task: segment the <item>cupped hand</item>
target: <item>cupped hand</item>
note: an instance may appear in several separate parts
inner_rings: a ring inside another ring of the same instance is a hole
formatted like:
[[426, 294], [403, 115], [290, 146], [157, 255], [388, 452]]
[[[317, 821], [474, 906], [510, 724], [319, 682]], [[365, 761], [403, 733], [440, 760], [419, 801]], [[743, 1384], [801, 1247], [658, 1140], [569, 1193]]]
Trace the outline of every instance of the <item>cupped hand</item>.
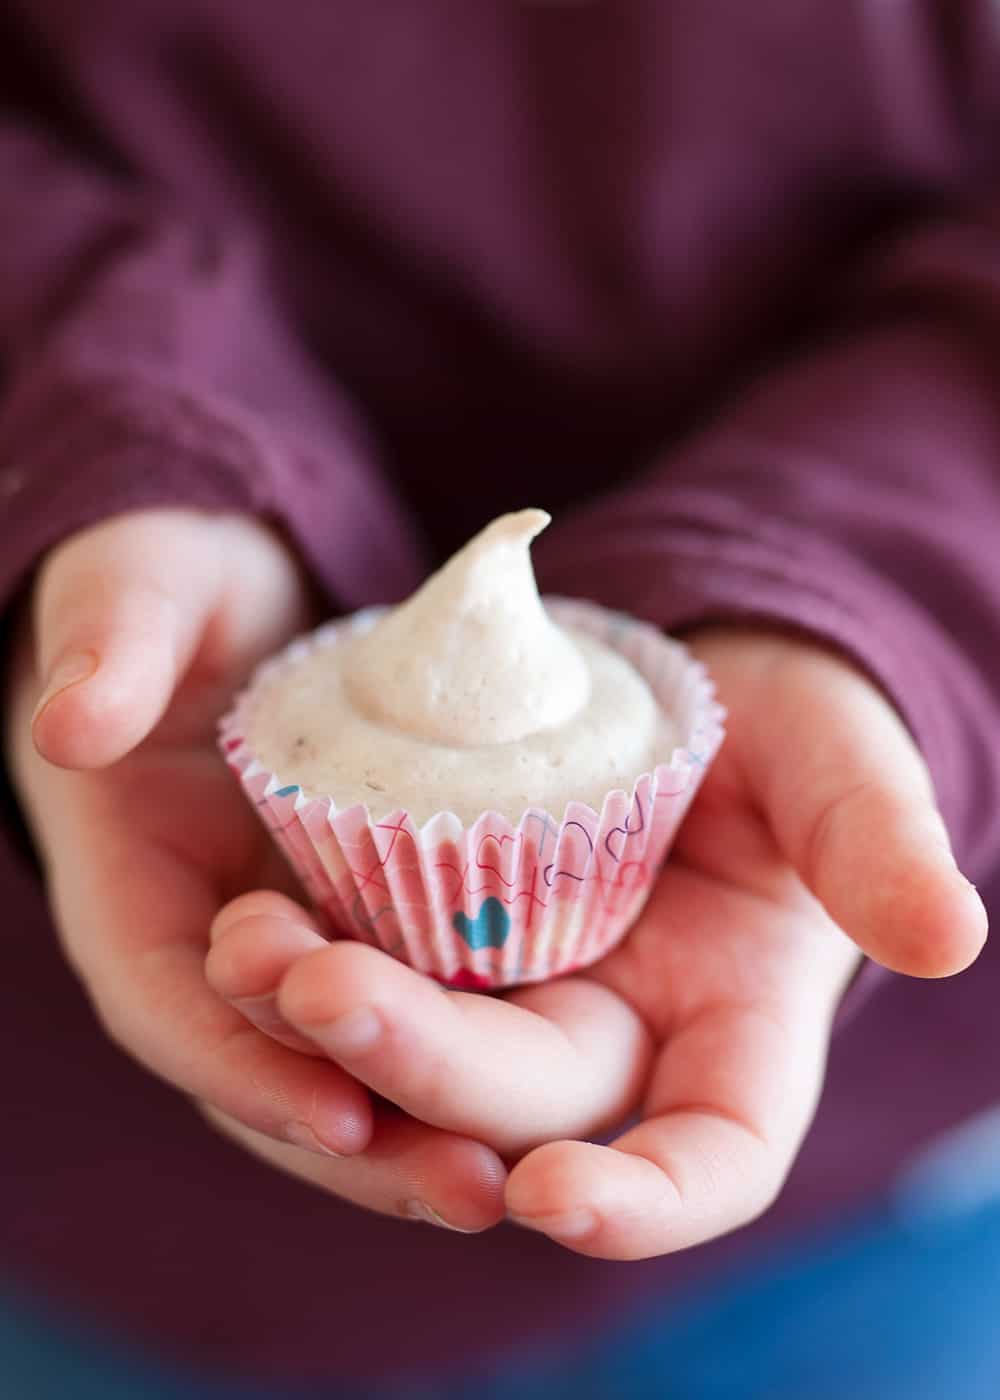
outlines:
[[264, 1032], [340, 1068], [404, 1111], [403, 1121], [473, 1138], [497, 1150], [512, 1168], [504, 1190], [508, 1215], [584, 1254], [615, 1259], [647, 1257], [686, 1247], [750, 1221], [772, 1202], [790, 1168], [818, 1101], [833, 1018], [864, 953], [890, 968], [918, 977], [944, 977], [969, 965], [984, 942], [986, 926], [983, 904], [956, 867], [924, 763], [895, 711], [865, 676], [834, 652], [794, 635], [719, 627], [691, 638], [692, 649], [708, 664], [729, 713], [728, 734], [641, 919], [622, 945], [586, 972], [496, 998], [446, 990], [365, 944], [324, 942], [308, 912], [284, 895], [260, 890], [235, 900], [215, 920], [207, 971], [212, 986]]
[[367, 1087], [329, 1060], [306, 1056], [253, 1026], [207, 984], [203, 968], [210, 927], [220, 908], [240, 892], [262, 886], [281, 890], [289, 879], [267, 835], [217, 754], [215, 721], [255, 662], [312, 622], [308, 590], [296, 562], [275, 531], [246, 519], [160, 509], [124, 515], [74, 536], [50, 555], [41, 569], [13, 659], [5, 725], [9, 765], [42, 861], [62, 945], [108, 1033], [139, 1061], [194, 1099], [220, 1129], [283, 1168], [372, 1209], [424, 1219], [442, 1217], [461, 1229], [484, 1229], [502, 1216], [505, 1169], [495, 1151], [460, 1134], [425, 1125], [373, 1102]]

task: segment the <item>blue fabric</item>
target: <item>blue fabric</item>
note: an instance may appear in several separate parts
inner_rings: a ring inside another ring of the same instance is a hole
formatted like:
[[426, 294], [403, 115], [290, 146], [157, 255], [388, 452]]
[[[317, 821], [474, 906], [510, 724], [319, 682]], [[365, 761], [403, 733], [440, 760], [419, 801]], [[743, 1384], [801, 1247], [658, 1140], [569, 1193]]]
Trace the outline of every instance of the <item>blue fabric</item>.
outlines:
[[53, 1323], [7, 1294], [0, 1306], [1, 1394], [31, 1400], [300, 1400], [510, 1400], [588, 1400], [837, 1400], [997, 1400], [1000, 1390], [1000, 1205], [995, 1201], [959, 1214], [904, 1216], [887, 1211], [834, 1237], [784, 1248], [713, 1291], [668, 1308], [652, 1305], [615, 1335], [575, 1343], [571, 1351], [524, 1352], [491, 1372], [447, 1384], [433, 1377], [380, 1390], [325, 1387], [261, 1389], [253, 1383], [220, 1385], [164, 1366], [150, 1359]]

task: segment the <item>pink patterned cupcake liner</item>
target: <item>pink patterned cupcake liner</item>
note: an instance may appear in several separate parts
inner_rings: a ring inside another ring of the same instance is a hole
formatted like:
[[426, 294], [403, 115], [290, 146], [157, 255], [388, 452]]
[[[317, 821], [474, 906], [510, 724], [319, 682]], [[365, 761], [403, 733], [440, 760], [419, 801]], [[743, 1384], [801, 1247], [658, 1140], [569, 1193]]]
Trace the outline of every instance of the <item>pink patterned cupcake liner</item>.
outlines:
[[673, 720], [682, 739], [668, 760], [637, 779], [631, 792], [610, 791], [599, 813], [584, 803], [569, 802], [561, 818], [535, 807], [525, 811], [516, 826], [495, 812], [485, 812], [469, 827], [445, 810], [418, 827], [404, 809], [373, 817], [363, 804], [339, 810], [329, 796], [309, 793], [261, 765], [247, 740], [257, 681], [290, 671], [312, 648], [335, 645], [349, 633], [372, 626], [372, 611], [328, 624], [263, 665], [219, 726], [222, 753], [334, 934], [364, 940], [451, 986], [490, 989], [539, 981], [589, 965], [610, 951], [639, 916], [676, 832], [723, 737], [723, 713], [704, 668], [681, 646], [649, 625], [578, 600], [545, 599], [547, 610], [558, 624], [589, 633], [628, 658], [650, 686], [660, 706]]

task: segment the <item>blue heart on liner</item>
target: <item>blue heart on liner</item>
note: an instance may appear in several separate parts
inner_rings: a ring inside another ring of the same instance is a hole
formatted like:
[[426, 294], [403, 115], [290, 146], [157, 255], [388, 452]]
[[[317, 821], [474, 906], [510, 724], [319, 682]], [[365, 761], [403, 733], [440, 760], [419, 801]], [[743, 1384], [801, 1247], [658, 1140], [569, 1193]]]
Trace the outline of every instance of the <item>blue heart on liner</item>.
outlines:
[[452, 922], [455, 929], [473, 951], [486, 947], [502, 948], [507, 939], [511, 924], [510, 916], [500, 900], [491, 896], [484, 901], [475, 917], [471, 919], [461, 910], [453, 916]]

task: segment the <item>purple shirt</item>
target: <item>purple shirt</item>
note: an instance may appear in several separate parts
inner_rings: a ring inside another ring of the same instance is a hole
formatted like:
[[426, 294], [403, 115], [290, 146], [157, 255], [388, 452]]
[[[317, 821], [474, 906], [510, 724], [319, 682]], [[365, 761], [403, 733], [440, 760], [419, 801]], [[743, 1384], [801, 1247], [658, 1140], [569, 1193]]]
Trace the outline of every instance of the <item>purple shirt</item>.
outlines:
[[[183, 0], [10, 0], [0, 17], [0, 495], [4, 516], [0, 596], [9, 605], [46, 549], [75, 529], [125, 507], [180, 504], [271, 513], [285, 524], [335, 610], [402, 596], [428, 566], [499, 511], [538, 502], [557, 515], [536, 553], [543, 587], [626, 608], [673, 631], [709, 618], [756, 617], [794, 624], [846, 649], [889, 691], [922, 746], [965, 869], [984, 886], [997, 874], [1000, 802], [1000, 9], [994, 1], [660, 0], [644, 3], [412, 0], [394, 4]], [[6, 1121], [0, 1267], [22, 1287], [196, 1359], [247, 1371], [345, 1375], [405, 1364], [437, 1366], [567, 1328], [612, 1322], [637, 1295], [688, 1288], [776, 1231], [814, 1223], [883, 1189], [909, 1149], [995, 1096], [997, 953], [948, 985], [884, 978], [837, 1041], [819, 1118], [778, 1205], [750, 1230], [692, 1253], [643, 1264], [600, 1264], [506, 1227], [470, 1240], [374, 1218], [282, 1178], [206, 1132], [182, 1098], [146, 1075], [105, 1041], [56, 949], [37, 879], [14, 839], [0, 838], [5, 975], [0, 990], [0, 1072]]]

